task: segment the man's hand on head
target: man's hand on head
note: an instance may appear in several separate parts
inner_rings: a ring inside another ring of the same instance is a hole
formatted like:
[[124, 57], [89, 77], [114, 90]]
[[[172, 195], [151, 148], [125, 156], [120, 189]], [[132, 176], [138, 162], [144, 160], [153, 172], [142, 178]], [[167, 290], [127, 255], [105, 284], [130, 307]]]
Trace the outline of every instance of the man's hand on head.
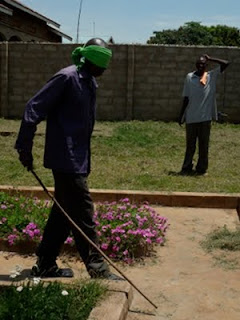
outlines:
[[204, 57], [207, 59], [205, 60], [210, 60], [210, 56], [208, 54], [204, 54]]

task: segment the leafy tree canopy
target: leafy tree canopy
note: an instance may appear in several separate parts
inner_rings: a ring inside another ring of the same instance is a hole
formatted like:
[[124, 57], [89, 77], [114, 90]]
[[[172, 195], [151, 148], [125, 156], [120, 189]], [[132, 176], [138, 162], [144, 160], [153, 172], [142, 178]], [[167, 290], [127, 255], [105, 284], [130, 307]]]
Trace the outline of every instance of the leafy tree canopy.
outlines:
[[201, 22], [197, 22], [191, 21], [192, 22], [187, 22], [182, 26], [177, 29], [169, 29], [161, 31], [154, 31], [153, 34], [147, 42], [149, 44], [165, 44], [188, 45], [200, 45], [211, 46], [209, 45], [218, 46], [240, 46], [240, 30], [235, 27], [230, 27], [225, 25], [207, 26], [201, 25]]

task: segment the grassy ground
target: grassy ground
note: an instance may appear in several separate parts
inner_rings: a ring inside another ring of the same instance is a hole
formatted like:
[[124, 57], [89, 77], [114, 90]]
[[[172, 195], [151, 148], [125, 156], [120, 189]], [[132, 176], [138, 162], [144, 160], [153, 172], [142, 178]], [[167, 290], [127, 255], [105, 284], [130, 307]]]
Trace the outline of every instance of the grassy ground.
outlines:
[[225, 225], [224, 227], [218, 228], [209, 233], [206, 237], [201, 243], [202, 247], [209, 253], [211, 253], [216, 265], [223, 267], [225, 269], [230, 270], [239, 269], [240, 265], [239, 260], [239, 256], [238, 252], [240, 251], [240, 229], [238, 225], [235, 230], [229, 230]]
[[90, 313], [100, 299], [102, 299], [106, 292], [106, 288], [96, 281], [92, 282], [78, 283], [70, 285], [65, 285], [59, 282], [45, 283], [41, 282], [37, 284], [29, 283], [24, 285], [4, 287], [0, 288], [0, 316], [2, 320], [13, 319], [25, 320], [29, 319], [46, 320], [62, 320], [67, 319], [84, 320], [88, 319]]
[[[179, 127], [177, 123], [168, 123], [149, 121], [143, 122], [134, 121], [130, 122], [97, 122], [95, 128], [92, 140], [92, 173], [89, 177], [89, 188], [138, 190], [171, 191], [216, 192], [239, 193], [239, 188], [240, 156], [240, 125], [226, 124], [213, 124], [211, 133], [209, 163], [209, 173], [208, 177], [194, 176], [181, 176], [177, 174], [181, 168], [185, 150], [185, 132], [184, 127]], [[0, 134], [0, 184], [17, 186], [22, 185], [39, 185], [32, 176], [21, 166], [16, 152], [13, 148], [20, 125], [20, 121], [0, 119], [0, 131], [5, 133]], [[52, 186], [53, 182], [50, 170], [43, 168], [42, 163], [44, 144], [44, 135], [45, 123], [40, 123], [34, 142], [34, 164], [37, 172], [47, 186]]]

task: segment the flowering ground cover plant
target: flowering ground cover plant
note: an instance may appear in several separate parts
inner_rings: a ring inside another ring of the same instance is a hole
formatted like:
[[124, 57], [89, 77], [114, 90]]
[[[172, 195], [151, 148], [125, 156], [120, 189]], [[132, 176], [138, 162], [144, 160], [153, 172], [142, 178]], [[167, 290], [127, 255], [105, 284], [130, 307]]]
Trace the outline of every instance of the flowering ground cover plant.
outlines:
[[[155, 245], [163, 245], [165, 241], [165, 236], [168, 226], [168, 222], [166, 218], [159, 215], [148, 203], [138, 204], [131, 203], [127, 197], [116, 202], [111, 202], [97, 203], [94, 218], [101, 248], [110, 258], [131, 263], [137, 258], [151, 255]], [[35, 199], [37, 198], [28, 198], [21, 196], [16, 197], [0, 192], [0, 240], [4, 240], [8, 242], [9, 246], [19, 243], [19, 241], [28, 241], [38, 243], [42, 237], [42, 233], [48, 217], [51, 205], [50, 201]], [[69, 236], [65, 243], [70, 245], [74, 244], [73, 238]]]
[[28, 198], [21, 196], [10, 196], [3, 192], [0, 192], [0, 239], [8, 241], [9, 245], [14, 245], [20, 240], [28, 240], [36, 242], [40, 242], [42, 235], [42, 231], [47, 219], [51, 205], [50, 201], [46, 201], [35, 198]]
[[139, 205], [131, 203], [128, 198], [119, 200], [119, 202], [106, 202], [97, 204], [94, 216], [95, 222], [97, 226], [97, 230], [100, 241], [101, 249], [107, 253], [111, 258], [124, 261], [128, 263], [132, 262], [138, 257], [151, 255], [154, 245], [158, 244], [163, 245], [165, 241], [165, 236], [168, 225], [167, 219], [157, 214], [155, 210], [146, 203]]

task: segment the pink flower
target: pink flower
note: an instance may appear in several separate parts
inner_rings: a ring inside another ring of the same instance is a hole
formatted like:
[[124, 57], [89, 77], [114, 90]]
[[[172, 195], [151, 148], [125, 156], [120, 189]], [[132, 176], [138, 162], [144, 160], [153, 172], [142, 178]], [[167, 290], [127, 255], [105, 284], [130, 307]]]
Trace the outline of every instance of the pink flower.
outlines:
[[146, 242], [150, 244], [152, 243], [152, 240], [149, 238], [148, 239], [147, 237]]
[[156, 243], [161, 244], [164, 242], [163, 238], [160, 237], [156, 239]]
[[120, 202], [129, 203], [129, 198], [124, 198], [120, 200]]
[[128, 257], [124, 257], [124, 259], [123, 259], [126, 263], [131, 264], [133, 263], [133, 259], [132, 259]]
[[126, 206], [119, 206], [119, 210], [125, 211], [127, 208]]
[[112, 248], [112, 249], [114, 252], [118, 252], [120, 248], [119, 247], [119, 246], [114, 245]]
[[125, 233], [125, 229], [124, 231], [120, 226], [115, 227], [117, 228], [111, 230], [111, 232], [112, 234], [117, 233], [121, 233], [121, 234]]
[[37, 226], [35, 226], [37, 225], [32, 222], [31, 222], [27, 225], [26, 229], [36, 229]]
[[30, 238], [33, 238], [34, 236], [34, 232], [30, 230], [26, 233], [28, 234]]
[[118, 242], [121, 242], [121, 238], [118, 236], [114, 239]]
[[102, 230], [103, 232], [108, 231], [106, 230], [110, 227], [109, 223], [108, 225], [102, 226]]
[[65, 244], [71, 244], [73, 242], [73, 238], [71, 237], [67, 237], [66, 242], [65, 240]]
[[101, 247], [103, 250], [107, 250], [108, 248], [108, 244], [107, 243], [103, 243], [101, 246]]
[[40, 230], [38, 229], [36, 229], [33, 231], [34, 235], [39, 235], [40, 234]]
[[106, 215], [106, 219], [109, 220], [113, 220], [114, 219], [113, 214], [112, 212], [108, 212]]
[[17, 235], [15, 234], [11, 234], [7, 237], [9, 245], [13, 245], [16, 239], [17, 239]]

